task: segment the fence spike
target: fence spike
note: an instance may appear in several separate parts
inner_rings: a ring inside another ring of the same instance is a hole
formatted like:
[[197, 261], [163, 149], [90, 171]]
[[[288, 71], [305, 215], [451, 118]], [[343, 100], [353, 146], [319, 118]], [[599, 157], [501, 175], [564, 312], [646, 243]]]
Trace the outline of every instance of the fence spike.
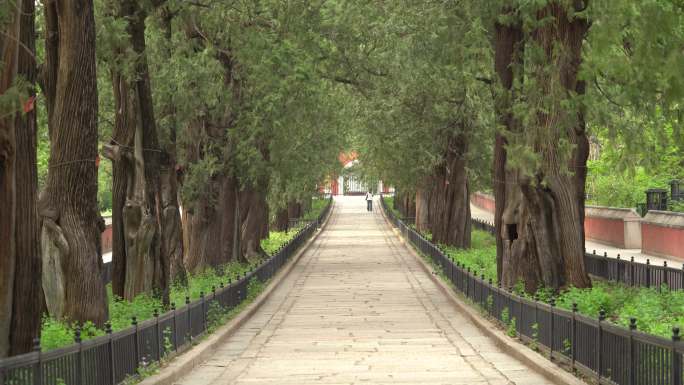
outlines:
[[573, 313], [577, 313], [578, 311], [578, 305], [577, 303], [573, 303], [572, 306], [572, 311]]
[[672, 340], [675, 341], [679, 341], [681, 340], [680, 331], [679, 327], [676, 326], [672, 328]]
[[633, 317], [631, 317], [630, 320], [629, 329], [632, 330], [636, 330], [637, 328], [637, 319]]
[[105, 324], [105, 332], [108, 334], [112, 334], [112, 325], [110, 321], [107, 321]]
[[606, 313], [604, 309], [602, 307], [599, 312], [599, 321], [604, 321], [606, 318]]
[[190, 298], [191, 297], [187, 296], [185, 298], [185, 303], [186, 305], [190, 304]]
[[130, 323], [134, 326], [138, 324], [137, 319], [137, 317], [136, 316], [132, 316], [131, 319], [132, 319], [132, 323]]
[[176, 309], [176, 305], [175, 302], [171, 302], [171, 310], [175, 310]]
[[663, 261], [663, 266], [666, 267], [667, 267], [667, 261]]
[[159, 316], [159, 311], [156, 307], [153, 312], [153, 317], [158, 318]]
[[41, 342], [40, 338], [34, 338], [33, 341], [33, 351], [36, 352], [40, 352], [41, 350]]
[[551, 307], [555, 307], [556, 305], [555, 298], [551, 297], [550, 301], [549, 302], [549, 303]]
[[77, 326], [74, 333], [74, 342], [79, 343], [83, 342], [82, 341], [81, 334], [82, 332], [80, 326]]

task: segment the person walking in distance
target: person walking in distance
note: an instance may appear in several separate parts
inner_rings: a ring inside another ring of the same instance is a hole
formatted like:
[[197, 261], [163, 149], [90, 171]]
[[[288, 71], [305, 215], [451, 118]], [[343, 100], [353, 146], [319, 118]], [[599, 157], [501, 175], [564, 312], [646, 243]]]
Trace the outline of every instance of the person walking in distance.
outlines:
[[369, 191], [368, 191], [365, 197], [365, 199], [367, 203], [367, 210], [368, 212], [372, 212], [372, 206], [373, 194]]

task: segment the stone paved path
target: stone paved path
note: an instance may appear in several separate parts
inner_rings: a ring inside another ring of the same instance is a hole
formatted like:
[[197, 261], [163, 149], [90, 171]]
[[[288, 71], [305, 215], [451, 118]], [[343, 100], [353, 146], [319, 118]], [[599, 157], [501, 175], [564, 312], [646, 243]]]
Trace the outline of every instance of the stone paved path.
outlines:
[[177, 383], [184, 385], [265, 384], [293, 385], [312, 384], [519, 384], [540, 385], [552, 383], [501, 351], [451, 305], [385, 223], [380, 213], [367, 213], [361, 197], [343, 197], [336, 200], [335, 208], [327, 228], [302, 258], [281, 285], [258, 311], [214, 356]]

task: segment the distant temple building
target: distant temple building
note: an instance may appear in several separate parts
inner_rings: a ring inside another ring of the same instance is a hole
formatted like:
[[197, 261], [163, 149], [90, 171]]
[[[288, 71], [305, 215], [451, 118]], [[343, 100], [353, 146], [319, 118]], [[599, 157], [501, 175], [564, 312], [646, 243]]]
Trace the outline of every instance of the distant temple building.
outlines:
[[359, 163], [357, 152], [353, 151], [349, 153], [341, 153], [338, 158], [341, 164], [344, 168], [342, 175], [336, 176], [332, 176], [325, 185], [325, 193], [329, 193], [333, 195], [364, 195], [367, 191], [371, 191], [375, 193], [381, 192], [385, 194], [393, 192], [393, 188], [384, 185], [382, 181], [372, 181], [364, 180], [358, 173], [356, 167]]

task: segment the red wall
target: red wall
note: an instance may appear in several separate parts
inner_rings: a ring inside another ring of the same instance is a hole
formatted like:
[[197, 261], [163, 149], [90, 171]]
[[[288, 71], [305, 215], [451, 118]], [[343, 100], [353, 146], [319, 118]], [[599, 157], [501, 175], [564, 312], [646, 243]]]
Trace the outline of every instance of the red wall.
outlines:
[[107, 225], [105, 229], [102, 233], [101, 235], [102, 249], [102, 254], [107, 253], [112, 251], [112, 227], [111, 225]]
[[614, 219], [585, 216], [584, 229], [586, 238], [608, 244], [617, 247], [624, 248], [625, 244], [624, 233], [624, 222], [620, 219]]
[[664, 256], [671, 256], [680, 259], [684, 261], [684, 229], [680, 229], [655, 225], [651, 223], [642, 222], [641, 226], [642, 236], [642, 252], [646, 254], [654, 254]]
[[494, 199], [484, 195], [480, 194], [471, 194], [471, 202], [476, 206], [489, 212], [494, 213], [495, 211], [495, 204]]

